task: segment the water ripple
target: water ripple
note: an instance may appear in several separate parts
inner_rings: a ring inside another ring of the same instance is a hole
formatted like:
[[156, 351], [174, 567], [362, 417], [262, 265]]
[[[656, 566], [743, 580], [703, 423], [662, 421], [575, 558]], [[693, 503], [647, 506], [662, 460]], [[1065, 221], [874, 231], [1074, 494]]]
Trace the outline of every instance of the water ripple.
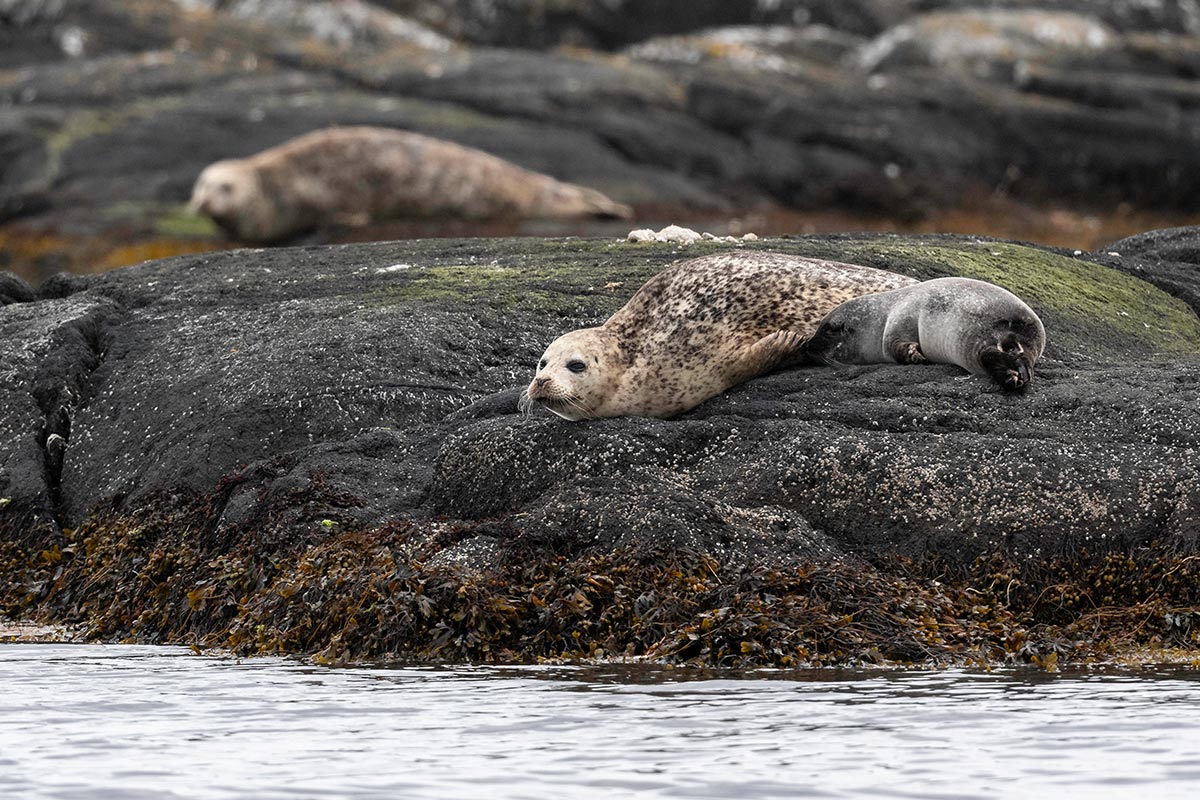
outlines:
[[1027, 672], [790, 672], [737, 675], [646, 668], [484, 667], [322, 669], [283, 659], [238, 660], [204, 657], [176, 648], [0, 644], [0, 797], [96, 800], [103, 798], [458, 798], [486, 794], [493, 798], [606, 798], [631, 796], [671, 798], [989, 798], [1051, 792], [1057, 797], [1115, 798], [1150, 792], [1157, 798], [1193, 796], [1200, 770], [1200, 673], [1184, 669], [1051, 675]]

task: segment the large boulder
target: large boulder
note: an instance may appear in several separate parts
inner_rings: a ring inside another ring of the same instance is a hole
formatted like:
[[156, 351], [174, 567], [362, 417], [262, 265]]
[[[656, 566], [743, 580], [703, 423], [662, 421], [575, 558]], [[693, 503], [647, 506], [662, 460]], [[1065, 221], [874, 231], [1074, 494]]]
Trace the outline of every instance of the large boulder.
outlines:
[[1151, 231], [1129, 237], [1100, 248], [1095, 255], [1098, 259], [1154, 284], [1188, 303], [1200, 315], [1200, 240], [1194, 226]]
[[[603, 649], [655, 654], [689, 630], [706, 602], [754, 604], [754, 616], [722, 612], [746, 639], [745, 663], [787, 663], [813, 642], [774, 652], [753, 631], [780, 633], [785, 618], [760, 605], [816, 566], [840, 576], [811, 597], [849, 580], [867, 594], [910, 593], [912, 575], [977, 576], [953, 597], [928, 583], [920, 596], [960, 622], [975, 613], [955, 605], [1009, 580], [1007, 593], [973, 605], [1008, 615], [1003, 640], [1049, 600], [1036, 587], [1056, 586], [1055, 615], [1098, 598], [1064, 578], [1102, 581], [1094, 563], [1135, 553], [1191, 552], [1200, 533], [1200, 318], [1186, 303], [1131, 274], [1077, 254], [967, 237], [841, 236], [765, 241], [751, 246], [855, 262], [925, 278], [954, 274], [989, 279], [1025, 297], [1046, 323], [1050, 342], [1030, 393], [1012, 396], [951, 366], [803, 368], [755, 379], [674, 420], [614, 419], [578, 423], [517, 413], [516, 398], [544, 345], [565, 330], [601, 322], [663, 265], [722, 245], [667, 246], [579, 240], [462, 240], [230, 252], [176, 258], [47, 286], [42, 299], [8, 305], [2, 313], [10, 369], [0, 464], [7, 610], [87, 623], [94, 635], [223, 642], [255, 650], [509, 658], [591, 651], [576, 635], [546, 640], [547, 627], [604, 611]], [[951, 640], [912, 650], [918, 618], [895, 612], [886, 658], [962, 657]], [[875, 635], [822, 652], [824, 661], [858, 657], [883, 641]], [[614, 619], [673, 608], [626, 630]], [[720, 662], [727, 643], [685, 657]], [[1008, 646], [989, 639], [983, 657], [1002, 656]], [[401, 635], [389, 615], [416, 627]], [[349, 613], [370, 594], [372, 611]]]

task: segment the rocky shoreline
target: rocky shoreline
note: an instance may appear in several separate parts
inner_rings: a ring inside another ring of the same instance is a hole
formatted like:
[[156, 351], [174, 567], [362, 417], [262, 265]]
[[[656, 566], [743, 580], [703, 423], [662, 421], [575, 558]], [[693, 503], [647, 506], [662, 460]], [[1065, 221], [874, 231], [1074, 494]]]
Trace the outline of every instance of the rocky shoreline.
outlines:
[[[778, 234], [733, 219], [781, 208], [911, 223], [964, 206], [978, 210], [974, 225], [1007, 211], [1048, 204], [1075, 213], [1193, 215], [1200, 172], [1195, 79], [1200, 72], [1200, 25], [1188, 3], [1070, 0], [989, 3], [796, 0], [792, 2], [541, 2], [497, 0], [445, 3], [162, 0], [99, 0], [77, 3], [19, 0], [0, 9], [0, 265], [36, 282], [63, 269], [97, 271], [150, 258], [233, 246], [206, 221], [184, 212], [192, 183], [207, 163], [248, 155], [330, 125], [375, 125], [414, 131], [485, 150], [524, 167], [593, 188], [636, 208], [640, 225], [723, 217], [722, 225]], [[617, 235], [615, 229], [567, 228], [559, 234]], [[537, 227], [509, 232], [549, 234]]]
[[1031, 392], [1015, 397], [949, 366], [802, 368], [756, 379], [675, 420], [617, 419], [578, 423], [516, 414], [515, 397], [545, 344], [563, 330], [598, 323], [666, 263], [731, 245], [678, 246], [575, 239], [434, 240], [211, 253], [157, 261], [96, 276], [54, 278], [35, 291], [9, 277], [0, 318], [0, 406], [0, 613], [79, 626], [89, 638], [228, 646], [240, 653], [288, 652], [334, 661], [386, 658], [516, 661], [544, 658], [625, 657], [711, 665], [1007, 662], [1102, 658], [1141, 647], [1195, 649], [1200, 521], [1200, 293], [1194, 229], [1151, 233], [1087, 254], [972, 237], [831, 236], [768, 240], [740, 245], [865, 264], [924, 278], [953, 274], [990, 279], [1025, 298], [1046, 323], [1050, 343]]

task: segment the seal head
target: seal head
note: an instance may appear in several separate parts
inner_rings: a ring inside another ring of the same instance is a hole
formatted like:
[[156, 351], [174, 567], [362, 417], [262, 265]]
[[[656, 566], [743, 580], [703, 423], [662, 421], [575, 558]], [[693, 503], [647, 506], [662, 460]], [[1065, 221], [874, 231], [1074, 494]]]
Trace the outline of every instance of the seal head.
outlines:
[[274, 231], [268, 229], [271, 205], [262, 186], [258, 172], [250, 165], [241, 160], [230, 159], [213, 163], [204, 169], [195, 182], [189, 207], [192, 212], [207, 215], [230, 237], [243, 240], [265, 240], [274, 235]]
[[[1036, 340], [1035, 328], [1025, 320], [1016, 319], [997, 325], [993, 342], [982, 350], [978, 356], [983, 371], [990, 375], [1003, 388], [1015, 391], [1026, 391], [1033, 378], [1033, 368], [1041, 353], [1041, 348], [1033, 348], [1029, 344]], [[1040, 336], [1044, 342], [1044, 333]]]
[[540, 359], [535, 376], [519, 403], [522, 412], [528, 413], [534, 403], [543, 406], [559, 416], [572, 421], [590, 419], [600, 415], [608, 398], [613, 394], [624, 371], [620, 356], [620, 348], [612, 334], [600, 328], [588, 328], [568, 332], [550, 344]]

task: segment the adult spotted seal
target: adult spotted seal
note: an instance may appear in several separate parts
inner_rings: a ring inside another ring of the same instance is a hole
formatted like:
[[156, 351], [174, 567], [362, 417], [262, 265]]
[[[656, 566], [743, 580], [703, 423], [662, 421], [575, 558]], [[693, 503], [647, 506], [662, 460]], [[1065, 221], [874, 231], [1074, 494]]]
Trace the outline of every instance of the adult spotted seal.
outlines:
[[770, 252], [738, 251], [685, 260], [671, 265], [646, 282], [621, 309], [600, 326], [568, 332], [551, 343], [539, 361], [535, 376], [519, 403], [524, 412], [536, 403], [569, 420], [630, 415], [673, 417], [738, 384], [790, 361], [826, 313], [839, 303], [864, 293], [884, 291], [915, 282], [911, 278], [872, 268]]
[[229, 235], [242, 241], [274, 242], [325, 224], [364, 224], [372, 220], [411, 216], [450, 216], [472, 218], [517, 218], [632, 217], [632, 210], [596, 191], [523, 169], [488, 153], [410, 132], [375, 127], [349, 127], [318, 130], [247, 158], [219, 161], [205, 168], [192, 189], [191, 208], [212, 218]]
[[965, 278], [942, 278], [850, 300], [833, 309], [822, 321], [803, 351], [811, 360], [841, 363], [953, 363], [971, 372], [990, 376], [1005, 389], [1026, 390], [1033, 376], [1033, 368], [1045, 346], [1046, 336], [1043, 323], [1028, 305], [1007, 290], [987, 282]]

